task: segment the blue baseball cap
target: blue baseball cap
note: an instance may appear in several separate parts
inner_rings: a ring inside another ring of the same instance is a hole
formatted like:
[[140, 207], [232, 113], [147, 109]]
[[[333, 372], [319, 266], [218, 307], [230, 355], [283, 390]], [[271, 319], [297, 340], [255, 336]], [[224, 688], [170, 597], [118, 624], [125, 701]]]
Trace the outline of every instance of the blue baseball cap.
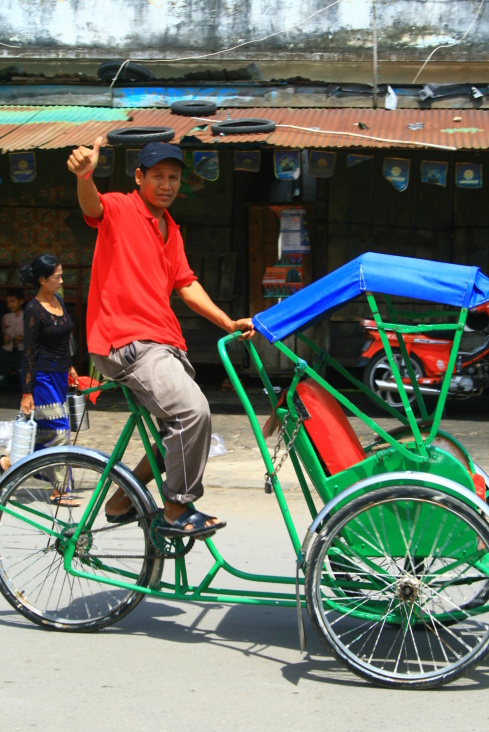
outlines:
[[185, 168], [184, 158], [184, 154], [181, 148], [174, 144], [155, 142], [151, 142], [142, 148], [139, 154], [138, 161], [139, 168], [142, 165], [148, 168], [150, 168], [163, 160], [170, 159], [176, 160]]

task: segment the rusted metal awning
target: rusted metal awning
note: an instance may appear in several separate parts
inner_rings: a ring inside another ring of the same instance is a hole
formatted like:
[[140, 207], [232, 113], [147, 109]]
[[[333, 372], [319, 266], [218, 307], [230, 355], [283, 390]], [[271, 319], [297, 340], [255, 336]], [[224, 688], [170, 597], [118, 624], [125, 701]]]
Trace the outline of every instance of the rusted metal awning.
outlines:
[[[390, 148], [458, 150], [489, 150], [489, 112], [485, 110], [458, 110], [448, 109], [422, 110], [404, 109], [393, 111], [382, 109], [241, 108], [218, 109], [216, 115], [206, 118], [187, 117], [173, 114], [169, 109], [120, 109], [89, 107], [28, 107], [0, 106], [0, 147], [3, 153], [22, 150], [71, 148], [80, 145], [91, 145], [98, 135], [104, 136], [111, 130], [132, 127], [171, 127], [175, 133], [173, 141], [189, 147], [262, 147], [300, 149], [347, 148]], [[210, 129], [213, 122], [229, 119], [269, 119], [277, 125], [273, 132], [217, 135]]]

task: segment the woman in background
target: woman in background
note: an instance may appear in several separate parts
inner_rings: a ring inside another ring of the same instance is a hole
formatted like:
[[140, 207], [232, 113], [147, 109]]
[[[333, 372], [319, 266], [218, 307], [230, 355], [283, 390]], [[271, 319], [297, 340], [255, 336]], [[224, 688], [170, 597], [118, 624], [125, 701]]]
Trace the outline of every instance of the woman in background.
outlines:
[[[59, 259], [50, 254], [44, 254], [35, 258], [32, 263], [21, 266], [20, 273], [23, 284], [33, 284], [39, 287], [37, 294], [27, 305], [24, 312], [24, 346], [22, 364], [22, 390], [21, 411], [28, 416], [34, 410], [34, 418], [37, 424], [36, 451], [46, 447], [70, 445], [69, 409], [67, 403], [68, 373], [73, 377], [76, 387], [79, 378], [72, 365], [69, 350], [69, 338], [74, 324], [59, 293], [62, 283], [62, 267]], [[70, 506], [79, 505], [70, 494], [70, 478], [64, 469], [47, 469], [43, 475], [54, 486], [50, 499], [53, 503]]]

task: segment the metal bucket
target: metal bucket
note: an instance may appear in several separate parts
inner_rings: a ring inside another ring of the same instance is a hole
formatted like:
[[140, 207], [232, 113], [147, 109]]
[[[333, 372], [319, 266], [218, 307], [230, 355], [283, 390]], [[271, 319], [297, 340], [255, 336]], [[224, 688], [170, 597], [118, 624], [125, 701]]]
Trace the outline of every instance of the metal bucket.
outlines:
[[34, 452], [36, 434], [37, 430], [37, 425], [34, 419], [34, 412], [31, 412], [30, 419], [22, 413], [17, 417], [13, 424], [12, 443], [9, 459], [11, 465]]
[[70, 426], [70, 430], [73, 432], [83, 431], [89, 429], [89, 420], [88, 413], [86, 409], [86, 402], [84, 394], [68, 393], [67, 400], [68, 398]]

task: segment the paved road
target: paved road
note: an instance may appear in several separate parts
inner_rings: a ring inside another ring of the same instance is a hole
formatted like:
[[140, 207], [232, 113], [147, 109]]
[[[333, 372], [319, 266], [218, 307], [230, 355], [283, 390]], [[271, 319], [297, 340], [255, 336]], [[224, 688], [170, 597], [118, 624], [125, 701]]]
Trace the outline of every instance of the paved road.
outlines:
[[[399, 729], [405, 725], [432, 732], [478, 732], [489, 724], [489, 665], [480, 666], [469, 678], [432, 692], [401, 692], [378, 689], [356, 678], [324, 652], [307, 619], [308, 653], [304, 657], [299, 653], [295, 610], [286, 608], [167, 603], [145, 599], [133, 613], [117, 625], [95, 634], [78, 635], [48, 632], [27, 623], [0, 597], [1, 699], [0, 730], [62, 730], [104, 732], [131, 730], [281, 730], [313, 729], [346, 732]], [[216, 397], [213, 431], [223, 436], [228, 453], [209, 460], [203, 506], [228, 520], [228, 525], [216, 538], [216, 544], [230, 562], [247, 571], [262, 570], [293, 574], [294, 557], [274, 499], [262, 491], [263, 469], [248, 425], [230, 402]], [[463, 440], [482, 467], [489, 471], [488, 441], [489, 423], [481, 406], [469, 414], [467, 408], [449, 414], [445, 427]], [[81, 435], [81, 442], [109, 450], [125, 418], [118, 404], [100, 405], [90, 414], [91, 429]], [[283, 483], [300, 536], [304, 535], [308, 521], [293, 473], [287, 464], [283, 469]], [[198, 542], [189, 559], [190, 580], [210, 564], [204, 545]], [[14, 408], [0, 408], [0, 421], [14, 417]], [[138, 446], [131, 444], [128, 464], [137, 462]], [[360, 438], [368, 440], [368, 431], [354, 419]], [[266, 409], [259, 404], [260, 420], [264, 421]], [[227, 587], [234, 581], [223, 578], [220, 582]]]

